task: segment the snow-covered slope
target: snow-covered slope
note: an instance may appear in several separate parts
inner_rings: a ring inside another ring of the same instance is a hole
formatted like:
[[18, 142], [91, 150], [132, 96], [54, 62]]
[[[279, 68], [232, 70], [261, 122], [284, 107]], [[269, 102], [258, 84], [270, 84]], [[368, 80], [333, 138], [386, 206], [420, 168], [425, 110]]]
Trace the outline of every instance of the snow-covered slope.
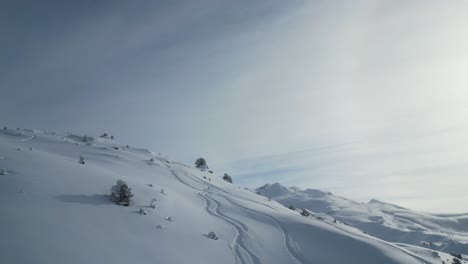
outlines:
[[257, 189], [258, 192], [267, 197], [270, 195], [272, 199], [286, 206], [292, 205], [299, 208], [305, 208], [317, 213], [322, 213], [339, 221], [362, 230], [367, 233], [387, 241], [410, 244], [446, 252], [456, 252], [468, 255], [468, 214], [454, 215], [435, 215], [413, 211], [409, 209], [375, 200], [365, 203], [360, 203], [322, 191], [309, 189], [303, 190], [296, 187], [288, 188], [276, 183], [272, 185], [268, 184]]
[[[170, 160], [166, 157], [144, 149], [131, 148], [107, 138], [89, 137], [84, 141], [82, 136], [27, 130], [0, 130], [0, 167], [5, 169], [5, 175], [0, 175], [0, 263], [68, 263], [140, 263], [256, 263], [278, 264], [293, 263], [377, 263], [381, 264], [400, 263], [440, 263], [440, 259], [420, 256], [402, 245], [395, 245], [367, 235], [352, 227], [324, 218], [305, 217], [275, 202], [232, 184], [223, 181], [219, 177]], [[126, 181], [134, 194], [133, 203], [129, 208], [111, 203], [108, 196], [111, 187], [119, 179]], [[216, 232], [219, 240], [209, 239], [209, 232]], [[149, 207], [153, 198], [157, 200], [154, 209]], [[84, 158], [85, 164], [78, 163], [81, 154]], [[146, 214], [139, 214], [141, 208]]]

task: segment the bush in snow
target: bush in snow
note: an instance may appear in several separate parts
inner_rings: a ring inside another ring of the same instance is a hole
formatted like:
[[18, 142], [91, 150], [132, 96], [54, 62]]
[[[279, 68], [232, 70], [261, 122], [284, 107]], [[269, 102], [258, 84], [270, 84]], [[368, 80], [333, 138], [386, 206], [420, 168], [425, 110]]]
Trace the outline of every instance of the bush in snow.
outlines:
[[80, 156], [79, 161], [80, 164], [85, 164], [84, 157], [82, 156]]
[[308, 210], [306, 209], [302, 209], [301, 214], [302, 215], [307, 217], [311, 215], [310, 214]]
[[201, 169], [203, 171], [207, 169], [208, 169], [208, 167], [205, 159], [203, 158], [198, 158], [195, 163], [196, 167], [197, 168]]
[[157, 202], [157, 199], [152, 199], [149, 206], [150, 208], [155, 209], [156, 207], [157, 206], [153, 203]]
[[107, 133], [103, 133], [100, 137], [104, 138], [108, 138], [108, 134]]
[[227, 182], [232, 183], [233, 182], [231, 176], [230, 176], [226, 173], [224, 173], [223, 180]]
[[461, 259], [455, 258], [453, 258], [452, 263], [453, 264], [461, 264], [463, 263], [459, 260]]
[[114, 136], [109, 137], [113, 140], [114, 138]]
[[7, 126], [6, 125], [3, 129], [3, 130], [7, 130]]
[[135, 196], [131, 193], [131, 188], [128, 187], [127, 183], [121, 180], [118, 180], [116, 184], [117, 185], [112, 186], [111, 190], [111, 194], [110, 197], [112, 201], [119, 205], [128, 206], [130, 205], [131, 197]]
[[209, 238], [214, 240], [218, 240], [218, 237], [217, 233], [212, 231], [213, 232], [209, 232], [207, 236]]
[[149, 212], [143, 209], [139, 209], [138, 213], [141, 215], [147, 215], [148, 213]]
[[288, 208], [292, 210], [295, 210], [296, 209], [291, 203]]
[[213, 174], [213, 171], [211, 170], [207, 171], [211, 174]]
[[7, 175], [8, 173], [6, 169], [2, 168], [0, 171], [0, 175]]
[[461, 259], [463, 259], [461, 254], [457, 254], [457, 253], [450, 252], [450, 256], [451, 255], [454, 257]]

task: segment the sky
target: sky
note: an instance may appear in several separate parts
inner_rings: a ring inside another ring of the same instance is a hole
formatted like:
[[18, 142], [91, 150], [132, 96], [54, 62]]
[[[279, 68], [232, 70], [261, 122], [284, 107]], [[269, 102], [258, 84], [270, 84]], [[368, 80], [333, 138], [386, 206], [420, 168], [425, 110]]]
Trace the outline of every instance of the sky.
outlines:
[[293, 0], [248, 1], [244, 0], [154, 1], [7, 1], [0, 1], [0, 125], [94, 135], [107, 132], [123, 143], [148, 148], [189, 164], [203, 156], [215, 173], [228, 172], [238, 184], [254, 188], [269, 182], [279, 182], [285, 185], [327, 190], [339, 195], [365, 202], [373, 198], [423, 211], [442, 213], [468, 212], [468, 51], [468, 3], [464, 1], [372, 0], [345, 1]]

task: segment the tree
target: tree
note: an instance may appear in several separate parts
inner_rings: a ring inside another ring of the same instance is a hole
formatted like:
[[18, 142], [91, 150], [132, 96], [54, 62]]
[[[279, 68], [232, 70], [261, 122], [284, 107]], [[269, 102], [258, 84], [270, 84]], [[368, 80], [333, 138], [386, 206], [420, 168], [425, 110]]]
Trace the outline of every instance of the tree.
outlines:
[[80, 164], [85, 164], [84, 157], [82, 156], [80, 156], [79, 161]]
[[231, 176], [230, 176], [226, 173], [224, 173], [223, 180], [230, 183], [233, 183]]
[[291, 203], [288, 208], [292, 210], [295, 210], [296, 209]]
[[203, 158], [198, 158], [195, 163], [196, 167], [197, 168], [202, 170], [203, 171], [207, 169], [208, 169], [208, 167], [205, 159]]
[[116, 184], [117, 185], [112, 186], [111, 190], [111, 194], [110, 197], [112, 201], [119, 205], [128, 206], [130, 205], [131, 199], [134, 195], [131, 192], [131, 188], [128, 187], [127, 183], [122, 180], [118, 180]]

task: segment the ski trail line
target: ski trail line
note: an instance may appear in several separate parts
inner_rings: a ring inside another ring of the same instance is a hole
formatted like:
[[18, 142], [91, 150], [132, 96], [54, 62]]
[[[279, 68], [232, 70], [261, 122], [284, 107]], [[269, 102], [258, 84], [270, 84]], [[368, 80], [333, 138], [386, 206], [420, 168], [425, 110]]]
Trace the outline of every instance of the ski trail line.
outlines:
[[304, 257], [300, 251], [294, 246], [294, 242], [290, 240], [290, 235], [281, 223], [280, 221], [269, 215], [253, 209], [246, 207], [234, 202], [230, 199], [224, 195], [218, 195], [221, 196], [225, 199], [232, 204], [236, 206], [255, 213], [255, 214], [259, 214], [269, 219], [276, 225], [282, 234], [283, 238], [283, 244], [285, 247], [289, 255], [292, 262], [297, 264], [310, 263]]

